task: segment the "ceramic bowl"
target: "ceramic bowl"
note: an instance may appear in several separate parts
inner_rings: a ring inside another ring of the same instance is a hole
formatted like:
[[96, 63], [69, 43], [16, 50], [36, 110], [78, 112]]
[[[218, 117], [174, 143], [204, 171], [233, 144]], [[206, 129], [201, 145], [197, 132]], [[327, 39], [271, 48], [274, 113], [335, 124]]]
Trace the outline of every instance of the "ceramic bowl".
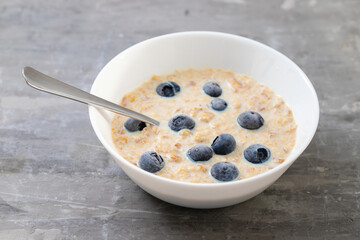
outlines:
[[310, 81], [300, 68], [286, 56], [263, 44], [240, 36], [216, 32], [180, 32], [157, 37], [144, 41], [129, 48], [117, 55], [101, 70], [92, 86], [91, 93], [116, 103], [119, 103], [124, 94], [130, 91], [149, 79], [154, 75], [166, 74], [178, 70], [211, 68], [231, 70], [235, 73], [242, 73], [250, 76], [269, 87], [282, 97], [292, 110], [295, 120], [298, 125], [296, 143], [289, 157], [281, 164], [273, 169], [253, 177], [237, 181], [221, 183], [189, 183], [171, 180], [146, 172], [130, 163], [117, 152], [112, 142], [111, 133], [111, 121], [114, 113], [92, 107], [89, 108], [91, 123], [98, 138], [104, 146], [130, 178], [143, 189], [152, 195], [169, 203], [192, 208], [215, 208], [228, 206], [242, 202], [259, 194], [276, 181], [294, 162], [309, 144], [314, 135], [317, 128], [319, 116], [319, 106], [316, 93]]

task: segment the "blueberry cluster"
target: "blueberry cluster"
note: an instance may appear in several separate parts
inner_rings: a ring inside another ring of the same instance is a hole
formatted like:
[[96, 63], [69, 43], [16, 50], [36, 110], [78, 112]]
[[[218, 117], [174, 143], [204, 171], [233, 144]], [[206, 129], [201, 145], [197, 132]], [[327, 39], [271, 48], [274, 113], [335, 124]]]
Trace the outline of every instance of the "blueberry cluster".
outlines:
[[[236, 140], [231, 134], [223, 133], [216, 137], [210, 146], [199, 144], [192, 147], [186, 152], [186, 156], [192, 161], [196, 163], [208, 161], [212, 158], [214, 154], [219, 155], [227, 155], [233, 152], [236, 148]], [[212, 166], [210, 172], [211, 176], [220, 181], [231, 181], [235, 179], [239, 176], [239, 170], [233, 163], [225, 162], [218, 162]], [[259, 144], [253, 144], [246, 148], [243, 153], [243, 157], [249, 162], [255, 164], [260, 164], [265, 162], [270, 158], [271, 154], [270, 150], [266, 146]], [[165, 162], [161, 156], [153, 151], [148, 151], [142, 154], [138, 162], [139, 167], [151, 173], [155, 173], [161, 170], [164, 166]], [[228, 105], [226, 101], [218, 97], [222, 95], [222, 89], [218, 83], [214, 82], [207, 82], [202, 89], [204, 93], [214, 98], [210, 103], [212, 109], [218, 111], [222, 111], [226, 109]], [[259, 113], [252, 111], [245, 111], [238, 116], [236, 120], [240, 127], [249, 130], [254, 130], [258, 129], [264, 125], [264, 119]], [[168, 127], [175, 132], [185, 129], [193, 130], [195, 126], [195, 121], [190, 117], [184, 114], [180, 114], [175, 116], [169, 120]], [[173, 97], [181, 90], [180, 86], [174, 82], [165, 82], [158, 85], [156, 89], [157, 94], [162, 97]], [[140, 131], [147, 126], [145, 123], [134, 119], [129, 119], [124, 123], [124, 127], [131, 132]]]
[[216, 97], [210, 103], [211, 108], [214, 110], [218, 111], [222, 111], [226, 109], [228, 104], [227, 103], [224, 99], [218, 98], [222, 93], [222, 89], [218, 83], [214, 82], [208, 82], [203, 86], [202, 90], [203, 88], [204, 93], [212, 97]]
[[[187, 151], [187, 157], [191, 160], [195, 162], [200, 162], [207, 161], [211, 159], [214, 153], [218, 155], [225, 155], [229, 154], [234, 151], [236, 147], [236, 143], [235, 139], [231, 134], [223, 133], [216, 137], [213, 141], [210, 147], [200, 144], [194, 146]], [[237, 167], [233, 164], [228, 162], [218, 162], [211, 167], [210, 173], [214, 178], [220, 181], [231, 181], [237, 178], [239, 174]]]

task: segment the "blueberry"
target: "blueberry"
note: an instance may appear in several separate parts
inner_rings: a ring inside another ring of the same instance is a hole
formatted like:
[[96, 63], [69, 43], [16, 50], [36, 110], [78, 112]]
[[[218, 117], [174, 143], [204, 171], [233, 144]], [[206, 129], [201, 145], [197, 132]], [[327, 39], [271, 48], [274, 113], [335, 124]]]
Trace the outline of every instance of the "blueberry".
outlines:
[[239, 174], [239, 172], [237, 168], [234, 164], [227, 162], [219, 162], [215, 164], [214, 164], [211, 169], [211, 175], [217, 180], [226, 182], [227, 181], [231, 181], [237, 178]]
[[176, 93], [180, 91], [180, 87], [177, 83], [173, 82], [166, 82], [159, 84], [156, 89], [157, 94], [163, 97], [171, 97], [175, 96]]
[[213, 154], [213, 152], [211, 148], [207, 146], [198, 144], [194, 146], [187, 151], [187, 156], [192, 160], [196, 162], [199, 161], [207, 161], [212, 158]]
[[164, 167], [165, 163], [163, 159], [160, 155], [153, 151], [147, 151], [141, 155], [139, 160], [138, 162], [138, 166], [142, 169], [151, 173], [154, 173], [159, 171]]
[[226, 155], [234, 151], [236, 147], [236, 142], [233, 136], [229, 134], [225, 133], [223, 133], [215, 138], [211, 146], [214, 152], [219, 155]]
[[182, 114], [180, 115], [175, 116], [169, 120], [168, 125], [173, 131], [177, 131], [177, 132], [183, 129], [193, 129], [195, 126], [195, 121], [186, 115]]
[[222, 90], [218, 83], [214, 82], [207, 82], [203, 87], [203, 91], [208, 95], [212, 97], [217, 97], [221, 95], [222, 94]]
[[217, 98], [213, 99], [210, 103], [212, 108], [217, 111], [222, 111], [227, 108], [227, 102], [224, 100], [220, 98]]
[[260, 128], [264, 124], [264, 120], [262, 116], [258, 113], [253, 111], [245, 111], [238, 116], [237, 121], [240, 126], [246, 129], [253, 130]]
[[138, 131], [142, 131], [146, 126], [147, 125], [143, 122], [142, 121], [130, 118], [129, 119], [125, 121], [124, 126], [128, 131], [133, 132]]
[[266, 146], [259, 144], [253, 144], [244, 150], [244, 158], [248, 161], [255, 164], [259, 164], [265, 162], [270, 158], [271, 152]]

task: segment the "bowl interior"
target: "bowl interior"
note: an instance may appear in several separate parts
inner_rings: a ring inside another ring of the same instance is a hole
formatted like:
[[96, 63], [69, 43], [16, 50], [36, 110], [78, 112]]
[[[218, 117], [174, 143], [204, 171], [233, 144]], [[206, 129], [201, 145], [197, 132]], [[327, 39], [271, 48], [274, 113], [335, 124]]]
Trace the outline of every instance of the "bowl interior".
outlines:
[[[287, 161], [294, 161], [299, 154], [304, 150], [311, 140], [316, 130], [319, 116], [319, 108], [316, 94], [310, 82], [304, 73], [288, 58], [276, 51], [264, 45], [252, 40], [228, 34], [209, 32], [186, 32], [166, 35], [148, 40], [131, 47], [118, 55], [109, 62], [98, 75], [91, 89], [91, 93], [116, 103], [120, 102], [123, 95], [148, 80], [155, 74], [159, 75], [170, 73], [176, 70], [212, 68], [218, 68], [248, 75], [271, 88], [277, 94], [283, 97], [285, 101], [292, 110], [298, 126], [296, 144]], [[90, 114], [91, 120], [96, 133], [102, 142], [112, 154], [121, 159], [120, 155], [115, 151], [111, 136], [111, 122], [113, 113], [90, 107]]]

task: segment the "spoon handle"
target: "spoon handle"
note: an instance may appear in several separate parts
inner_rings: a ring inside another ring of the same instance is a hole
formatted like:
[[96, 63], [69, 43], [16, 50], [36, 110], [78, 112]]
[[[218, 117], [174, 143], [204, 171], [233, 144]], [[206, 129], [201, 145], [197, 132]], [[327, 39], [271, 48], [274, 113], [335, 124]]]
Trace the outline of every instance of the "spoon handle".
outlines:
[[23, 76], [27, 84], [32, 87], [38, 90], [53, 94], [70, 99], [74, 100], [91, 105], [107, 109], [107, 110], [136, 119], [158, 126], [159, 122], [151, 118], [146, 116], [103, 99], [84, 91], [62, 82], [40, 72], [30, 67], [25, 67], [23, 70]]

